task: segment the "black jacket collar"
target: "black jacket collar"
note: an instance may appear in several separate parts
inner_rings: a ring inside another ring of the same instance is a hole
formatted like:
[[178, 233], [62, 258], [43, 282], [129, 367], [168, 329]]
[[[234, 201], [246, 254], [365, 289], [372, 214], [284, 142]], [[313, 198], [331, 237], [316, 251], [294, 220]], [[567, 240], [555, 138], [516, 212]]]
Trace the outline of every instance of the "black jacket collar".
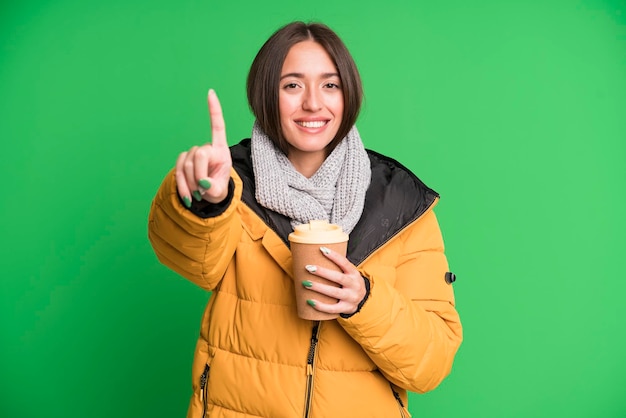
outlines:
[[[367, 150], [371, 165], [372, 175], [371, 182], [366, 194], [363, 214], [352, 232], [348, 243], [347, 258], [357, 266], [376, 250], [429, 209], [439, 195], [429, 188], [410, 171], [396, 161], [373, 151]], [[283, 241], [289, 247], [288, 235], [292, 232], [290, 221], [287, 217], [262, 206], [256, 201], [254, 176], [251, 159], [251, 139], [244, 139], [238, 144], [231, 147], [233, 166], [243, 181], [242, 201], [256, 213]]]

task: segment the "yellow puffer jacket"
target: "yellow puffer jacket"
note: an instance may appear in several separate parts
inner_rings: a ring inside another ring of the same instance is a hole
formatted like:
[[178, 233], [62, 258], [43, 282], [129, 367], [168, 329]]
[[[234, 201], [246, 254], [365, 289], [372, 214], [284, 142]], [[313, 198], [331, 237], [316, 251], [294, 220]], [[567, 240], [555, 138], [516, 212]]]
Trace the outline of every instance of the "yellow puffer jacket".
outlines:
[[299, 319], [296, 313], [290, 254], [286, 236], [291, 228], [287, 219], [258, 205], [254, 199], [254, 184], [249, 155], [249, 139], [231, 148], [233, 168], [229, 204], [204, 218], [185, 208], [178, 197], [173, 172], [167, 176], [153, 201], [149, 221], [149, 238], [160, 261], [199, 286], [213, 292], [203, 317], [192, 370], [193, 393], [188, 413], [188, 418], [209, 417], [327, 418], [334, 417], [408, 417], [406, 391], [425, 392], [435, 388], [449, 372], [462, 337], [461, 326], [454, 304], [453, 289], [446, 277], [448, 268], [439, 227], [432, 208], [439, 197], [395, 161], [370, 151], [373, 181], [368, 190], [363, 217], [350, 236], [348, 257], [371, 283], [370, 295], [360, 312], [348, 318], [318, 322]]

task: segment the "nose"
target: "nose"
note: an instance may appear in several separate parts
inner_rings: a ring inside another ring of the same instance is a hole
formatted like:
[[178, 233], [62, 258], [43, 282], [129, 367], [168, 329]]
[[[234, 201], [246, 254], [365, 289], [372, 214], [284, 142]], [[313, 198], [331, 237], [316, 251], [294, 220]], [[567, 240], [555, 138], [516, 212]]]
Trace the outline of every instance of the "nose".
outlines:
[[302, 106], [304, 110], [312, 111], [316, 111], [321, 110], [322, 106], [322, 99], [319, 92], [313, 88], [307, 88], [304, 94]]

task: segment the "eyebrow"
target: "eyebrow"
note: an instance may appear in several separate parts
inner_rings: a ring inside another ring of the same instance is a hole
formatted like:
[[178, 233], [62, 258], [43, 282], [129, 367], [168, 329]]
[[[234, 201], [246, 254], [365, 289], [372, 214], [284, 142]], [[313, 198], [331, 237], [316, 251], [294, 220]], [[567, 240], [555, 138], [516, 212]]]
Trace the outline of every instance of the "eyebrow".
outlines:
[[[287, 73], [289, 74], [285, 74], [280, 77], [280, 80], [284, 80], [282, 79], [290, 77], [299, 78], [303, 78], [306, 76], [302, 73]], [[338, 73], [324, 73], [320, 75], [322, 79], [323, 78], [339, 77]]]

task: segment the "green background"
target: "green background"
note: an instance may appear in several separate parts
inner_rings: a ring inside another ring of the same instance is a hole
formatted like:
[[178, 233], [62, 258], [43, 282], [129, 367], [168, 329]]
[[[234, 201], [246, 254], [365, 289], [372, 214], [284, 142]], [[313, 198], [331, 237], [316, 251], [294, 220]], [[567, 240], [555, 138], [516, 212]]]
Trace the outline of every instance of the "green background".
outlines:
[[626, 417], [626, 349], [624, 256], [626, 224], [626, 3], [622, 1], [579, 0], [475, 1], [260, 1], [4, 0], [0, 7], [0, 172], [3, 182], [0, 210], [0, 417], [184, 417], [190, 392], [190, 366], [201, 315], [208, 295], [157, 263], [147, 240], [147, 215], [154, 192], [180, 152], [210, 138], [205, 98], [208, 87], [220, 94], [231, 144], [250, 134], [252, 119], [245, 100], [245, 77], [255, 53], [267, 37], [282, 24], [297, 19], [325, 21], [345, 39], [362, 73], [367, 100], [358, 123], [365, 145], [400, 160], [443, 195], [438, 210], [452, 271], [457, 274], [456, 295], [466, 334], [451, 375], [437, 390], [425, 395], [411, 395], [410, 412], [419, 417]]

